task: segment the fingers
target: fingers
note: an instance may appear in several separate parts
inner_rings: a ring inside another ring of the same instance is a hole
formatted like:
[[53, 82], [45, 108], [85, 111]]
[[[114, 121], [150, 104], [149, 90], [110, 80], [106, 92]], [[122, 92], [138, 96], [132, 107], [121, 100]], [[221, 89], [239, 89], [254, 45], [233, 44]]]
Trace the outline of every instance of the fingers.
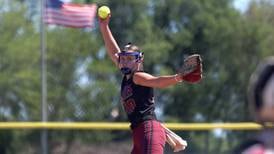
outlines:
[[99, 21], [100, 26], [107, 26], [109, 23], [111, 16], [111, 14], [108, 14], [107, 18], [103, 19], [102, 20], [99, 16], [98, 20], [99, 18]]
[[168, 138], [166, 140], [169, 145], [173, 148], [176, 147], [176, 144], [173, 140], [169, 134], [166, 134], [166, 138]]

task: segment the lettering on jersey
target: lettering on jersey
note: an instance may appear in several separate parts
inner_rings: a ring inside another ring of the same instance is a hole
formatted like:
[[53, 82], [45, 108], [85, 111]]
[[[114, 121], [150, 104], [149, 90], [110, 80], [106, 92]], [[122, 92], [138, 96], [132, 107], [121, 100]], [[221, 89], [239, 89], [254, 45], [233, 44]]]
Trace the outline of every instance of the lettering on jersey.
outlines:
[[135, 99], [128, 99], [127, 101], [123, 102], [123, 106], [125, 111], [129, 114], [133, 112], [136, 106], [136, 104], [134, 100]]
[[122, 99], [125, 100], [131, 96], [132, 96], [133, 92], [131, 85], [125, 85], [122, 91]]

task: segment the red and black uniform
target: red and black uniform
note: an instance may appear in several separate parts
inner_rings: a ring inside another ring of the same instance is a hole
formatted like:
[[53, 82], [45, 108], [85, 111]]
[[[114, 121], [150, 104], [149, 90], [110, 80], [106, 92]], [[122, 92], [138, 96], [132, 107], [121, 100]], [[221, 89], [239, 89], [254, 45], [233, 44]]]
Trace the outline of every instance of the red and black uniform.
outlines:
[[163, 154], [164, 147], [166, 138], [165, 136], [165, 132], [161, 125], [157, 120], [154, 112], [155, 108], [153, 89], [152, 88], [139, 85], [135, 84], [132, 77], [128, 79], [124, 76], [121, 86], [121, 96], [122, 104], [130, 122], [133, 136], [134, 148], [133, 146], [132, 154]]

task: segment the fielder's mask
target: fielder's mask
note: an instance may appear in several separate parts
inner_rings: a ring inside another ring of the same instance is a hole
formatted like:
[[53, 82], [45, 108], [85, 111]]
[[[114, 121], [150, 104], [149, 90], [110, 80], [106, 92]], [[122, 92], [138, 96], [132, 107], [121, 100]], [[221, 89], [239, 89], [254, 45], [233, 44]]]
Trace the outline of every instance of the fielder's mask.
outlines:
[[123, 67], [120, 68], [121, 72], [125, 75], [131, 74], [133, 71], [135, 64], [141, 62], [142, 56], [143, 58], [143, 53], [139, 51], [130, 52], [126, 51], [121, 51], [123, 52], [118, 53], [118, 60], [119, 64]]

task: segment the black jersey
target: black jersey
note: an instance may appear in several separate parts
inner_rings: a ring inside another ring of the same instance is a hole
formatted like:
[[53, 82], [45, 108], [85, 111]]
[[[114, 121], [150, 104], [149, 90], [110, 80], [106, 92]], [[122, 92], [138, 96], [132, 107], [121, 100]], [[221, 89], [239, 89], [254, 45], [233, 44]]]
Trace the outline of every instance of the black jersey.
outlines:
[[155, 107], [153, 89], [154, 88], [148, 87], [147, 87], [135, 84], [132, 77], [128, 79], [124, 76], [121, 86], [121, 100], [123, 107], [127, 114], [129, 120], [131, 124], [131, 128], [132, 128], [136, 127], [139, 123], [145, 121], [145, 120], [156, 119], [155, 112], [154, 113]]

